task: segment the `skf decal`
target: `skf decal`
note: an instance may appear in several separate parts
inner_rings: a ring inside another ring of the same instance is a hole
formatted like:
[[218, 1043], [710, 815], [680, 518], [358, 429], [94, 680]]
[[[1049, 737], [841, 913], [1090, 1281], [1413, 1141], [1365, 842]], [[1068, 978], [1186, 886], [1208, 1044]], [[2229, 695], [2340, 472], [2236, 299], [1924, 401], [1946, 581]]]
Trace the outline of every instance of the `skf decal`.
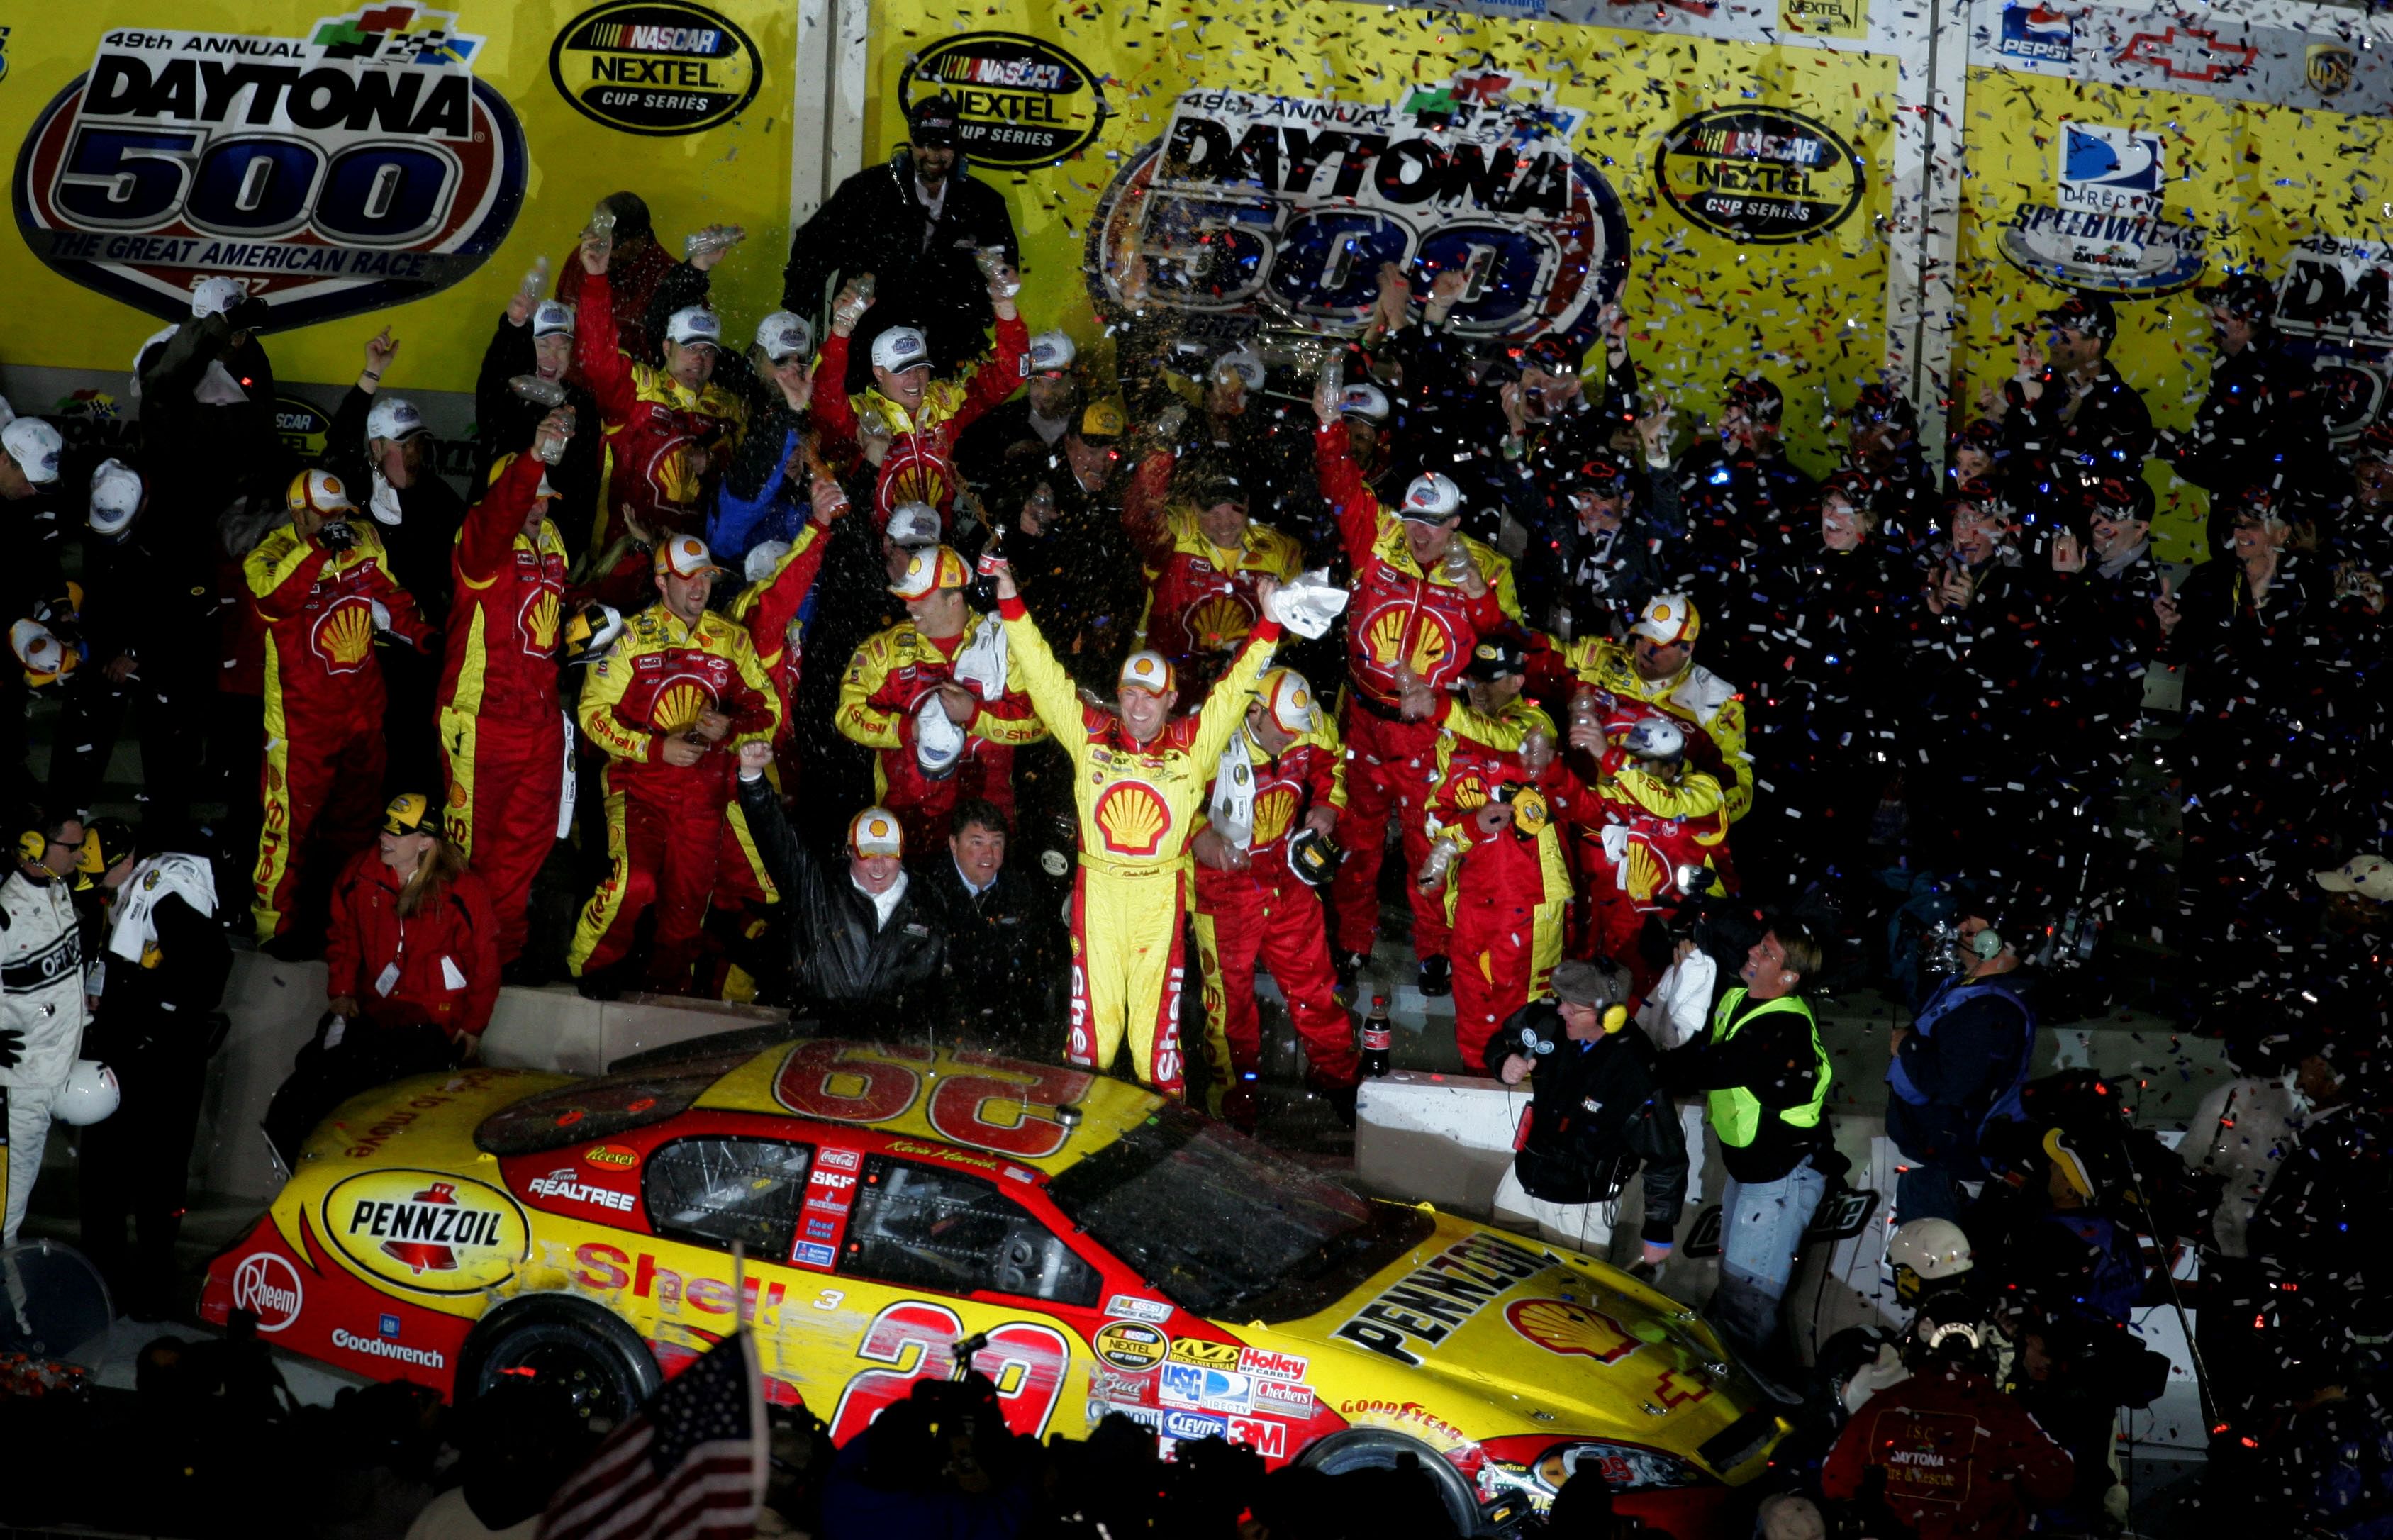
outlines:
[[1390, 1286], [1337, 1328], [1333, 1335], [1404, 1364], [1417, 1365], [1423, 1361], [1412, 1345], [1432, 1350], [1488, 1303], [1548, 1266], [1547, 1257], [1487, 1233], [1476, 1233], [1458, 1242]]

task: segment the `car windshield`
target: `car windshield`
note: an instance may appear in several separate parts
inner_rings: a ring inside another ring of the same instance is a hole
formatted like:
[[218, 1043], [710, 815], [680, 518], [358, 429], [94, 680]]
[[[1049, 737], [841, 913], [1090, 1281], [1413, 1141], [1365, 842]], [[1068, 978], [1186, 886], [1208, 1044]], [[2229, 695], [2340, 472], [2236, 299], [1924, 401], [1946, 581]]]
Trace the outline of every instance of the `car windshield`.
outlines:
[[1055, 1177], [1047, 1192], [1062, 1211], [1178, 1305], [1204, 1317], [1283, 1321], [1314, 1313], [1428, 1233], [1432, 1221], [1417, 1210], [1373, 1203], [1187, 1107], [1166, 1104], [1119, 1140]]
[[492, 1113], [476, 1129], [477, 1148], [500, 1157], [540, 1153], [591, 1140], [601, 1140], [672, 1118], [687, 1109], [716, 1080], [752, 1059], [752, 1051], [700, 1056], [580, 1081], [534, 1094]]

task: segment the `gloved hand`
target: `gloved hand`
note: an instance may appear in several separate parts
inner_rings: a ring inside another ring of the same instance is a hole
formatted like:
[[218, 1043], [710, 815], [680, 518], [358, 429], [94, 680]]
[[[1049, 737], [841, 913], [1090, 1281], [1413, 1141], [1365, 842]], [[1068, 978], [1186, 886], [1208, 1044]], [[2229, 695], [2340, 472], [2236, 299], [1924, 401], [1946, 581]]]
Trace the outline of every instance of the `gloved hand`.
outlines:
[[0, 1069], [13, 1068], [21, 1061], [25, 1035], [20, 1030], [0, 1028]]
[[1324, 636], [1331, 621], [1344, 610], [1350, 596], [1346, 590], [1331, 582], [1327, 568], [1303, 572], [1280, 586], [1266, 602], [1270, 617], [1288, 630], [1309, 640]]

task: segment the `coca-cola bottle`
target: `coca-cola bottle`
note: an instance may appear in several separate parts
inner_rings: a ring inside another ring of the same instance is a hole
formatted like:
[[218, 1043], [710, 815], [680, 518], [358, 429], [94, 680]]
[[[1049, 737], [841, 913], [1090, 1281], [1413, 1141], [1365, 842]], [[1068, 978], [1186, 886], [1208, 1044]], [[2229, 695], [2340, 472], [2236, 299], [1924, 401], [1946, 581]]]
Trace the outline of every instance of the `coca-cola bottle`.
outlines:
[[1385, 997], [1374, 995], [1368, 1012], [1360, 1026], [1360, 1076], [1365, 1078], [1385, 1077], [1391, 1067], [1392, 1030]]

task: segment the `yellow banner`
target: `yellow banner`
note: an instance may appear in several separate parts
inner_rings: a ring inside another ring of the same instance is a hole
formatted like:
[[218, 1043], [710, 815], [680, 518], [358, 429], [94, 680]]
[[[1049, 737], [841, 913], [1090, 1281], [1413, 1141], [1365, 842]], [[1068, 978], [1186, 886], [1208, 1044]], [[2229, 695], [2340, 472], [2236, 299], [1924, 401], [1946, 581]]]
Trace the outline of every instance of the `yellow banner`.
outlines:
[[716, 268], [716, 304], [748, 321], [776, 305], [788, 239], [790, 67], [795, 46], [795, 7], [757, 0], [451, 1], [451, 12], [406, 1], [340, 11], [336, 0], [257, 0], [231, 9], [128, 0], [124, 5], [22, 7], [9, 19], [0, 85], [0, 132], [13, 144], [16, 234], [0, 264], [12, 301], [0, 314], [0, 357], [12, 364], [122, 372], [146, 336], [188, 314], [190, 287], [204, 276], [238, 278], [273, 310], [268, 346], [280, 379], [333, 384], [355, 375], [364, 338], [387, 324], [404, 344], [388, 382], [403, 389], [470, 391], [491, 326], [537, 255], [562, 263], [598, 198], [626, 189], [648, 201], [660, 238], [676, 257], [684, 232], [715, 222], [745, 225], [751, 241]]
[[1286, 8], [1266, 27], [1251, 10], [1074, 13], [1013, 0], [974, 12], [968, 25], [926, 0], [882, 0], [871, 26], [867, 161], [883, 157], [905, 137], [903, 102], [941, 87], [959, 98], [967, 148], [1008, 197], [1026, 255], [1028, 319], [1093, 342], [1107, 314], [1105, 273], [1133, 249], [1145, 255], [1166, 303], [1182, 303], [1195, 330], [1237, 322], [1337, 329], [1361, 315], [1383, 260], [1467, 264], [1484, 298], [1458, 313], [1491, 337], [1525, 335], [1549, 326], [1589, 337], [1603, 301], [1617, 296], [1631, 320], [1634, 353], [1667, 393], [1707, 415], [1724, 380], [1759, 371], [1787, 390], [1789, 438], [1807, 463], [1828, 461], [1827, 410], [1876, 375], [1881, 358], [1893, 59], [1633, 32], [1327, 4]]

